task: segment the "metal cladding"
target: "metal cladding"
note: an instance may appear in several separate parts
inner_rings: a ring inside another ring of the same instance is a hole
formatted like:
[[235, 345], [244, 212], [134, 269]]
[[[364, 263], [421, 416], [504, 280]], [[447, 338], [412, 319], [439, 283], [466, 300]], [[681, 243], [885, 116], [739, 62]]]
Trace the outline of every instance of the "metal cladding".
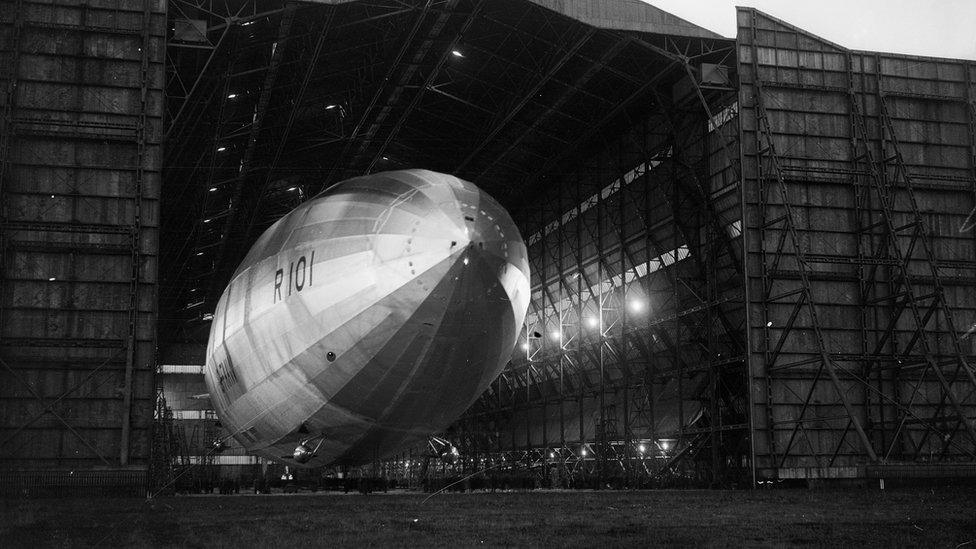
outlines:
[[[315, 467], [332, 463], [356, 464], [382, 458], [449, 425], [476, 399], [508, 362], [529, 302], [529, 271], [525, 243], [504, 208], [472, 184], [447, 175], [421, 170], [406, 170], [354, 178], [335, 185], [283, 217], [259, 238], [226, 287], [215, 311], [207, 352], [206, 378], [212, 401], [225, 428], [250, 451], [289, 463]], [[314, 455], [294, 459], [297, 445], [315, 449]]]

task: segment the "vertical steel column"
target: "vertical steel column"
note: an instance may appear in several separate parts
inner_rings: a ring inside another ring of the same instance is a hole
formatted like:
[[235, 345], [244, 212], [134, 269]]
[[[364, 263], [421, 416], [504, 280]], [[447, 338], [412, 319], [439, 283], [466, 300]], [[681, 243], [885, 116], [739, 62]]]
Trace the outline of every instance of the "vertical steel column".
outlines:
[[[645, 260], [646, 273], [645, 282], [648, 305], [648, 315], [652, 313], [656, 305], [664, 304], [654, 303], [652, 299], [650, 271], [651, 252], [654, 240], [652, 234], [651, 213], [652, 209], [651, 198], [651, 173], [646, 173], [643, 178], [643, 192], [644, 196], [643, 207]], [[657, 365], [653, 355], [654, 340], [649, 337], [644, 341], [649, 350], [648, 364], [645, 369], [643, 381], [648, 401], [648, 407], [650, 444], [649, 448], [657, 455], [657, 437], [654, 388], [657, 375]], [[646, 163], [649, 158], [647, 140], [649, 131], [646, 119], [642, 125], [641, 138], [641, 157]], [[653, 329], [648, 326], [647, 335], [651, 335]], [[663, 310], [662, 306], [659, 310]]]
[[974, 222], [976, 218], [976, 89], [976, 83], [973, 73], [976, 68], [973, 64], [966, 63], [963, 68], [965, 73], [965, 94], [968, 128], [970, 193], [971, 205], [969, 217], [961, 228], [960, 232], [969, 231], [973, 242], [973, 256], [976, 257], [976, 226]]
[[[716, 304], [718, 297], [717, 289], [718, 263], [716, 240], [722, 236], [715, 234], [717, 224], [713, 218], [714, 213], [712, 207], [699, 212], [698, 233], [702, 235], [699, 244], [704, 253], [703, 266], [706, 287], [705, 293], [708, 306], [705, 312], [705, 339], [706, 355], [709, 366], [705, 374], [709, 377], [709, 433], [711, 449], [712, 475], [711, 482], [713, 487], [718, 485], [723, 477], [720, 456], [720, 450], [722, 435], [722, 419], [719, 404], [721, 383], [720, 379], [721, 367], [717, 364], [715, 336], [713, 329], [716, 319]], [[709, 145], [706, 132], [706, 122], [698, 122], [695, 127], [697, 133], [701, 133], [700, 138], [701, 152], [695, 167], [702, 172], [706, 181], [708, 176], [708, 157]], [[710, 200], [710, 196], [706, 195], [703, 200]]]
[[149, 72], [149, 55], [151, 47], [150, 30], [152, 26], [152, 0], [143, 0], [143, 18], [140, 54], [140, 102], [137, 132], [137, 164], [134, 176], [133, 203], [133, 218], [129, 234], [131, 246], [131, 277], [126, 361], [123, 390], [123, 411], [120, 450], [120, 465], [127, 465], [129, 460], [130, 441], [133, 374], [136, 360], [144, 360], [149, 357], [140, 357], [137, 351], [139, 343], [139, 319], [142, 230], [142, 200], [146, 164], [148, 160], [146, 155], [147, 123]]
[[[757, 424], [755, 417], [757, 405], [753, 389], [755, 383], [760, 377], [757, 370], [762, 367], [753, 357], [753, 341], [754, 333], [749, 315], [753, 296], [750, 278], [751, 225], [749, 221], [750, 211], [749, 205], [750, 193], [747, 187], [745, 175], [745, 133], [742, 118], [742, 95], [739, 94], [740, 113], [737, 119], [736, 129], [737, 131], [739, 172], [738, 176], [740, 217], [742, 245], [742, 262], [741, 279], [745, 337], [744, 341], [745, 383], [748, 408], [747, 416], [748, 428], [750, 487], [757, 488], [756, 438]], [[736, 47], [736, 54], [738, 71], [741, 79], [742, 69], [741, 54]], [[765, 224], [761, 219], [758, 224], [761, 231]], [[754, 15], [750, 20], [750, 25], [755, 26]], [[730, 154], [729, 163], [735, 163]], [[760, 216], [764, 215], [760, 207]], [[750, 51], [755, 49], [754, 43]]]
[[[597, 189], [596, 215], [597, 223], [596, 247], [597, 251], [597, 282], [599, 286], [598, 303], [598, 337], [599, 351], [598, 355], [600, 380], [598, 385], [599, 393], [598, 401], [600, 426], [597, 434], [599, 443], [599, 454], [597, 458], [597, 478], [600, 488], [603, 487], [606, 471], [606, 455], [608, 448], [606, 437], [605, 396], [606, 391], [605, 382], [605, 348], [606, 344], [605, 323], [605, 298], [604, 281], [605, 277], [604, 262], [604, 217], [605, 213], [604, 199], [602, 190], [598, 184]], [[603, 178], [602, 161], [597, 159], [597, 176], [602, 182]]]
[[[876, 157], [867, 156], [867, 163], [870, 169], [877, 172], [880, 178], [875, 184], [885, 189], [891, 185], [888, 175], [889, 170], [887, 164], [889, 156], [888, 136], [883, 129], [884, 125], [883, 113], [880, 103], [882, 81], [881, 68], [881, 55], [873, 54], [873, 83], [875, 99], [875, 116], [878, 144]], [[884, 335], [889, 335], [890, 354], [896, 356], [900, 354], [904, 343], [899, 335], [895, 321], [902, 312], [906, 302], [899, 303], [896, 297], [900, 290], [900, 282], [896, 274], [898, 267], [889, 264], [884, 267], [887, 290], [888, 316], [892, 320]], [[903, 376], [900, 368], [894, 367], [892, 371], [893, 387], [896, 402], [900, 404], [905, 400], [901, 384], [910, 382], [909, 377]], [[886, 240], [898, 238], [891, 230], [891, 224], [882, 224], [883, 233], [879, 246], [886, 248]], [[903, 452], [909, 450], [913, 444], [910, 434], [906, 432], [901, 440]], [[885, 249], [882, 256], [888, 259], [892, 256], [890, 250]], [[896, 443], [893, 437], [886, 458]], [[868, 139], [866, 119], [865, 120], [864, 140]], [[871, 148], [865, 141], [865, 151], [870, 154]], [[913, 399], [909, 396], [907, 400], [910, 406]], [[879, 207], [884, 205], [879, 202]]]
[[[845, 66], [847, 75], [850, 154], [851, 158], [851, 174], [855, 223], [856, 230], [855, 249], [857, 255], [859, 324], [860, 332], [860, 352], [863, 357], [872, 352], [869, 338], [870, 320], [876, 320], [876, 315], [869, 315], [869, 301], [874, 285], [874, 270], [869, 274], [866, 264], [864, 241], [866, 236], [869, 252], [873, 248], [870, 230], [872, 214], [870, 196], [866, 191], [866, 185], [861, 173], [861, 163], [868, 153], [861, 153], [858, 135], [857, 87], [855, 81], [855, 55], [849, 51], [845, 56]], [[866, 386], [862, 388], [863, 405], [870, 429], [876, 424], [870, 420], [871, 402], [870, 386], [875, 367], [881, 365], [877, 361], [865, 360], [861, 364], [861, 377], [865, 380]], [[879, 438], [879, 448], [886, 447], [886, 420], [883, 400], [878, 398], [878, 428], [874, 430]], [[884, 368], [877, 367], [877, 393], [882, 394], [884, 390], [883, 380]], [[861, 89], [863, 94], [864, 66], [861, 58]], [[863, 144], [865, 148], [869, 147], [868, 136], [863, 135]]]
[[[764, 465], [771, 467], [776, 461], [776, 441], [775, 418], [773, 411], [773, 383], [770, 370], [772, 342], [769, 328], [773, 325], [770, 319], [768, 306], [771, 290], [771, 279], [769, 273], [766, 245], [768, 238], [768, 230], [772, 224], [767, 218], [768, 205], [767, 201], [769, 192], [763, 172], [763, 166], [759, 159], [759, 151], [763, 150], [760, 133], [756, 130], [754, 144], [756, 152], [756, 174], [758, 211], [759, 241], [757, 245], [759, 249], [759, 262], [761, 286], [762, 338], [761, 348], [763, 353], [763, 363], [757, 366], [761, 371], [764, 386], [767, 454], [772, 461]], [[758, 80], [758, 57], [756, 13], [752, 11], [750, 24], [751, 36], [751, 67], [754, 77]], [[755, 486], [755, 432], [753, 428], [753, 483]], [[748, 361], [752, 362], [753, 347], [750, 343], [747, 347]], [[747, 325], [751, 326], [749, 306], [747, 301], [746, 311]], [[749, 248], [744, 248], [745, 263], [748, 264]], [[747, 206], [743, 202], [743, 218], [746, 219]], [[745, 288], [750, 288], [750, 280], [746, 275]], [[743, 226], [743, 233], [747, 233], [747, 226]], [[753, 393], [750, 381], [749, 395]], [[751, 409], [750, 418], [754, 415]]]
[[[628, 334], [627, 297], [628, 293], [627, 268], [625, 260], [628, 254], [625, 249], [627, 236], [625, 231], [626, 217], [625, 183], [621, 178], [620, 189], [617, 194], [618, 206], [618, 238], [620, 251], [619, 268], [619, 274], [621, 281], [621, 287], [618, 305], [620, 317], [619, 362], [622, 369], [624, 378], [623, 389], [623, 434], [622, 439], [624, 446], [624, 475], [626, 484], [631, 487], [634, 471], [632, 460], [634, 442], [630, 419], [630, 393], [631, 375], [628, 359], [627, 340]], [[618, 143], [618, 166], [623, 166], [623, 147]]]
[[[564, 406], [566, 398], [565, 389], [565, 365], [566, 361], [565, 352], [561, 352], [559, 356], [558, 368], [559, 382], [558, 398], [559, 410], [559, 436], [560, 450], [566, 447], [565, 430], [565, 413]], [[565, 277], [566, 273], [562, 272], [564, 253], [565, 225], [560, 217], [560, 221], [557, 225], [557, 245], [560, 275], [560, 296], [565, 294], [571, 305], [573, 302], [572, 296], [566, 286]], [[556, 200], [559, 212], [562, 212], [564, 181], [557, 185]], [[568, 314], [569, 306], [560, 316]], [[561, 330], [564, 329], [561, 322]]]
[[584, 392], [586, 386], [585, 379], [587, 375], [583, 363], [583, 334], [582, 329], [583, 307], [583, 290], [582, 285], [584, 278], [584, 266], [582, 260], [583, 249], [582, 244], [583, 219], [582, 212], [582, 193], [580, 177], [580, 169], [577, 165], [574, 170], [576, 215], [576, 237], [575, 256], [578, 260], [577, 285], [576, 293], [577, 301], [577, 340], [575, 363], [576, 374], [578, 378], [579, 392], [577, 409], [579, 418], [578, 425], [580, 448], [576, 450], [576, 456], [585, 468], [582, 453], [586, 443], [585, 437], [583, 408], [585, 399]]
[[[669, 168], [671, 217], [673, 222], [671, 246], [672, 264], [666, 267], [672, 271], [672, 324], [673, 334], [672, 349], [676, 379], [678, 397], [677, 401], [678, 415], [678, 442], [675, 446], [675, 452], [685, 443], [684, 384], [684, 361], [682, 357], [682, 349], [681, 304], [680, 283], [681, 275], [678, 271], [677, 253], [680, 246], [678, 223], [682, 223], [678, 192], [679, 192], [677, 165], [679, 159], [683, 159], [684, 151], [680, 150], [677, 132], [677, 128], [672, 126], [672, 158]], [[691, 242], [686, 242], [690, 249]]]
[[[546, 214], [544, 203], [540, 203], [538, 207], [540, 234], [539, 246], [541, 259], [539, 276], [540, 286], [541, 310], [546, 321], [549, 321], [545, 314], [547, 308], [545, 304], [547, 296], [552, 307], [558, 318], [557, 303], [553, 303], [551, 296], [548, 290], [548, 250], [546, 229]], [[530, 423], [531, 424], [531, 374], [533, 367], [533, 363], [529, 361], [526, 365], [526, 396], [525, 414], [526, 452], [531, 451], [532, 447]], [[562, 354], [562, 330], [559, 326], [559, 346], [558, 353]], [[531, 463], [526, 462], [527, 469], [531, 471]]]
[[7, 69], [4, 107], [0, 117], [0, 338], [2, 338], [6, 320], [5, 304], [7, 285], [7, 242], [6, 227], [8, 202], [5, 197], [8, 175], [11, 163], [11, 143], [14, 131], [14, 113], [17, 101], [17, 82], [19, 77], [21, 46], [21, 36], [24, 19], [22, 0], [15, 0], [13, 7], [13, 35], [10, 41], [13, 52], [10, 64]]
[[501, 390], [501, 384], [504, 372], [495, 379], [495, 394], [496, 398], [495, 417], [495, 427], [496, 429], [494, 435], [496, 450], [496, 456], [500, 456], [502, 452], [502, 448], [500, 426], [500, 422], [502, 418], [502, 406], [503, 404]]

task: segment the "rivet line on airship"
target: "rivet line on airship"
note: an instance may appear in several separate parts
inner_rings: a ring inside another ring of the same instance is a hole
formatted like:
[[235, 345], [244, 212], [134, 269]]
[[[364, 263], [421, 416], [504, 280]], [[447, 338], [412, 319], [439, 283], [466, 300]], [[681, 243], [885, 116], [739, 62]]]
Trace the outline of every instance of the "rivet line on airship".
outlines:
[[500, 372], [510, 357], [529, 302], [529, 271], [525, 244], [506, 210], [474, 185], [454, 177], [424, 170], [406, 170], [365, 176], [341, 182], [287, 214], [260, 237], [233, 276], [216, 307], [207, 350], [206, 378], [213, 404], [224, 425], [250, 452], [297, 465], [357, 464], [383, 458], [446, 427], [465, 410]]

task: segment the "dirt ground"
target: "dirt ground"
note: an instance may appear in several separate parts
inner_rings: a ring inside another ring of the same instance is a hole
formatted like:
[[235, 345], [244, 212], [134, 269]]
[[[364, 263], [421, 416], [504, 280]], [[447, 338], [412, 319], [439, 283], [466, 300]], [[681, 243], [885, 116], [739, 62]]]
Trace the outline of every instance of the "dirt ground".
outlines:
[[600, 546], [625, 547], [669, 546], [776, 547], [800, 545], [843, 547], [866, 546], [876, 547], [923, 546], [976, 549], [976, 489], [970, 487], [928, 489], [774, 490], [736, 491], [670, 490], [640, 491], [550, 491], [439, 494], [425, 502], [426, 494], [413, 493], [250, 495], [162, 497], [155, 499], [61, 499], [3, 500], [0, 515], [0, 547], [127, 546], [152, 547], [344, 547]]

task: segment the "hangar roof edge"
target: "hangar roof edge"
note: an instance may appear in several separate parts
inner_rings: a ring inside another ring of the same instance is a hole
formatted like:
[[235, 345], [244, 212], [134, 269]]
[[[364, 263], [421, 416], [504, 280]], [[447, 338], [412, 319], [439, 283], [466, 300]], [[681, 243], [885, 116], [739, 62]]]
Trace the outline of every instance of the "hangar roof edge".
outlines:
[[634, 31], [656, 34], [700, 38], [726, 38], [714, 32], [694, 24], [668, 12], [640, 0], [528, 0], [533, 3], [595, 27], [613, 30]]
[[[728, 39], [728, 38], [692, 23], [661, 9], [640, 0], [527, 0], [530, 2], [560, 14], [597, 28], [612, 30], [641, 32], [653, 34], [712, 39]], [[341, 4], [357, 0], [306, 0], [310, 3]]]

